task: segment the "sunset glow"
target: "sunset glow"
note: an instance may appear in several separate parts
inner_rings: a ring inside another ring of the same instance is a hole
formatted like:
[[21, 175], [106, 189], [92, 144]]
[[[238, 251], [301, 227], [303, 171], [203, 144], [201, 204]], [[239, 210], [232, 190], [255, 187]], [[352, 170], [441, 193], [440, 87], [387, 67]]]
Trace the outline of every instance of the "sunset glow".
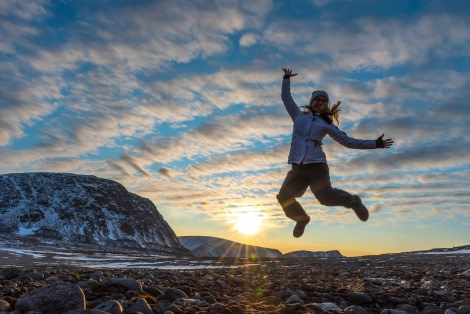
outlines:
[[237, 231], [246, 235], [251, 235], [256, 234], [259, 230], [261, 226], [263, 219], [259, 214], [255, 212], [248, 211], [239, 214], [236, 223]]

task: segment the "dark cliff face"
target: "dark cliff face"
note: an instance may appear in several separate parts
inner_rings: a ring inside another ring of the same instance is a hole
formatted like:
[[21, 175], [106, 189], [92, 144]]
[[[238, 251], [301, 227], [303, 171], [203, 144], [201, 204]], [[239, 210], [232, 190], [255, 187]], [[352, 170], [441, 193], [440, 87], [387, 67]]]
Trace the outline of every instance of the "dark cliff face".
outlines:
[[0, 175], [0, 233], [21, 236], [40, 237], [71, 242], [96, 244], [114, 247], [160, 249], [182, 249], [178, 239], [171, 228], [151, 201], [129, 192], [120, 184], [114, 181], [100, 178], [95, 176], [60, 173], [22, 173]]

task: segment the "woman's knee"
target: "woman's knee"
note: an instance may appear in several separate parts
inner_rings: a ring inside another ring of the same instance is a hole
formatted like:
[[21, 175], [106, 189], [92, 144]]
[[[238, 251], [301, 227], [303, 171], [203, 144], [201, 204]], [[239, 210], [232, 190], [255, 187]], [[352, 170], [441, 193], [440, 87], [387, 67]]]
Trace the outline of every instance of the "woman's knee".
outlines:
[[314, 193], [315, 196], [319, 203], [323, 205], [327, 206], [331, 205], [334, 200], [335, 196], [335, 193], [333, 193], [333, 190], [328, 188], [324, 188], [326, 189], [323, 189]]
[[276, 197], [278, 201], [282, 208], [286, 208], [293, 204], [295, 202], [296, 202], [295, 198], [292, 197], [286, 194], [280, 193], [276, 195]]
[[329, 206], [333, 204], [333, 198], [323, 195], [319, 197], [316, 197], [320, 204], [325, 206]]

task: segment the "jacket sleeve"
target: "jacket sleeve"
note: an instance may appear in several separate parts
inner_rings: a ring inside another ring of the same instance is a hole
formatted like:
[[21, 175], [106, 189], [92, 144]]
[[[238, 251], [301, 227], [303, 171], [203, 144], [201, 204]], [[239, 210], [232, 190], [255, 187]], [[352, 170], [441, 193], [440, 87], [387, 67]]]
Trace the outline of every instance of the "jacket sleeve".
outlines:
[[340, 130], [337, 126], [332, 124], [327, 126], [327, 132], [330, 137], [340, 144], [348, 148], [357, 149], [376, 149], [376, 140], [367, 140], [357, 139], [350, 137], [344, 132]]
[[282, 84], [282, 89], [281, 98], [286, 109], [292, 120], [294, 121], [295, 119], [299, 114], [299, 109], [292, 97], [290, 90], [290, 79], [283, 79]]

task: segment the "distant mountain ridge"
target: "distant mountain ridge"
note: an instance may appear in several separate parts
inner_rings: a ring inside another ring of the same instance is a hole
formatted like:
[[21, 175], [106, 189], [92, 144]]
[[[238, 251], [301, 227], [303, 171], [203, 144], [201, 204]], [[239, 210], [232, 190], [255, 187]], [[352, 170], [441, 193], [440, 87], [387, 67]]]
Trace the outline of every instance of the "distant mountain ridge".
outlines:
[[181, 246], [174, 232], [151, 201], [129, 192], [118, 182], [89, 175], [81, 175], [65, 173], [19, 173], [0, 175], [0, 233], [23, 237], [40, 237], [48, 239], [68, 241], [66, 243], [93, 244], [116, 248], [142, 248], [173, 252], [190, 253]]
[[283, 254], [284, 259], [285, 258], [340, 258], [344, 257], [338, 250], [322, 251], [311, 251], [301, 250], [299, 251], [295, 251]]
[[297, 251], [284, 254], [280, 251], [276, 249], [254, 246], [236, 242], [221, 238], [206, 236], [180, 236], [179, 240], [182, 245], [196, 256], [203, 257], [228, 257], [251, 258], [255, 257], [260, 258], [339, 258], [344, 256], [337, 250], [324, 252], [322, 251]]
[[279, 250], [249, 245], [215, 237], [203, 236], [180, 236], [179, 239], [180, 243], [187, 249], [191, 251], [195, 256], [204, 257], [226, 257], [253, 258], [251, 257], [274, 258], [280, 257], [283, 255]]

